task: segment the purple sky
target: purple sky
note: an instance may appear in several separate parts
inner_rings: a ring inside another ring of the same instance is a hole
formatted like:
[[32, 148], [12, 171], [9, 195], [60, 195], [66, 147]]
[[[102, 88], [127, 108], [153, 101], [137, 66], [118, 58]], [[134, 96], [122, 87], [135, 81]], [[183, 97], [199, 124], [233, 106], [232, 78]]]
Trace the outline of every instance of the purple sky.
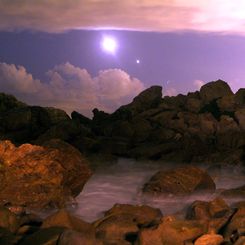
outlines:
[[[205, 4], [196, 5], [194, 1], [190, 1], [188, 7], [182, 0], [172, 1], [166, 1], [165, 5], [160, 1], [144, 1], [145, 5], [140, 9], [129, 1], [124, 3], [125, 13], [116, 17], [112, 13], [123, 6], [114, 6], [114, 10], [109, 8], [111, 0], [97, 0], [97, 5], [93, 5], [87, 0], [83, 1], [83, 7], [89, 11], [97, 11], [98, 18], [85, 16], [81, 20], [75, 18], [77, 12], [72, 4], [61, 1], [49, 8], [40, 2], [36, 6], [28, 5], [29, 0], [24, 0], [21, 10], [17, 12], [18, 5], [16, 0], [11, 1], [0, 0], [0, 91], [14, 94], [20, 99], [28, 103], [62, 108], [69, 112], [76, 110], [91, 116], [90, 111], [95, 107], [108, 111], [112, 111], [121, 105], [129, 102], [136, 95], [145, 88], [157, 84], [163, 86], [163, 93], [168, 96], [197, 90], [204, 83], [221, 78], [229, 83], [234, 92], [241, 87], [245, 87], [245, 38], [242, 28], [245, 14], [235, 5], [222, 5], [222, 9], [212, 15], [212, 9], [218, 7], [210, 1]], [[104, 52], [101, 48], [101, 41], [104, 35], [110, 35], [118, 41], [118, 49], [114, 55]], [[142, 8], [147, 16], [140, 21], [140, 15]], [[64, 8], [70, 8], [72, 13], [66, 17]], [[217, 15], [221, 17], [212, 26], [212, 21]], [[166, 15], [163, 19], [159, 13], [159, 7]], [[64, 14], [64, 18], [56, 19], [59, 12]], [[236, 14], [230, 14], [227, 10], [232, 7]], [[125, 18], [133, 13], [136, 19]], [[43, 18], [36, 15], [43, 10]], [[111, 18], [107, 18], [107, 12], [111, 12]], [[159, 16], [154, 19], [150, 18], [154, 14]], [[83, 8], [77, 3], [77, 8]], [[31, 8], [34, 12], [29, 15]], [[138, 65], [136, 59], [141, 60]], [[108, 30], [112, 28], [121, 30]], [[190, 20], [185, 18], [190, 15]]]

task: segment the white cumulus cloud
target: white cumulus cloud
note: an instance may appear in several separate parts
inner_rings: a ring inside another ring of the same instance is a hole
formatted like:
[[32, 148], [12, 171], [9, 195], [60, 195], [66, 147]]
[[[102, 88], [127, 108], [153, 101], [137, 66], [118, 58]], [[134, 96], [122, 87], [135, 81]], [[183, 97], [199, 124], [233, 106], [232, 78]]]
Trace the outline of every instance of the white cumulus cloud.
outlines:
[[58, 65], [47, 72], [48, 81], [44, 82], [34, 78], [23, 66], [17, 66], [13, 64], [0, 63], [0, 91], [15, 95], [17, 98], [27, 103], [36, 105], [57, 107], [65, 110], [69, 113], [75, 110], [87, 115], [91, 116], [91, 110], [96, 107], [103, 110], [110, 112], [118, 108], [118, 106], [129, 103], [133, 98], [145, 88], [143, 83], [136, 78], [131, 78], [125, 71], [118, 69], [112, 69], [100, 71], [96, 77], [92, 77], [87, 70], [76, 67], [69, 63]]

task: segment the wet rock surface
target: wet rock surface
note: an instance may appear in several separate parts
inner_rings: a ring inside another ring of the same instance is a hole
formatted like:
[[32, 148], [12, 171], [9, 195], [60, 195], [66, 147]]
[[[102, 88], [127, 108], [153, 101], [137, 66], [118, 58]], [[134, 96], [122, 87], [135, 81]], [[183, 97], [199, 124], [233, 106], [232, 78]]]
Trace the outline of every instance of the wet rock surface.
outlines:
[[[113, 244], [144, 245], [183, 245], [187, 244], [206, 245], [235, 244], [244, 244], [245, 227], [244, 218], [244, 203], [231, 208], [221, 199], [220, 198], [205, 202], [195, 201], [189, 208], [186, 215], [187, 219], [179, 218], [173, 215], [163, 216], [159, 210], [148, 206], [121, 204], [114, 205], [110, 210], [106, 211], [104, 217], [91, 223], [86, 222], [70, 213], [69, 211], [62, 209], [44, 219], [39, 218], [37, 224], [30, 219], [26, 218], [35, 215], [26, 213], [16, 214], [3, 207], [1, 208], [1, 217], [12, 217], [10, 222], [6, 218], [0, 224], [0, 240], [1, 244], [18, 244], [22, 245], [31, 244], [39, 244], [78, 245], [82, 244], [95, 245]], [[224, 219], [221, 229], [210, 229], [210, 223], [214, 223], [218, 219]], [[227, 219], [227, 213], [231, 214]], [[20, 220], [26, 220], [25, 224]], [[6, 215], [2, 216], [3, 211]]]
[[215, 192], [215, 184], [210, 176], [204, 171], [196, 167], [187, 166], [171, 170], [165, 171], [160, 171], [153, 175], [151, 179], [145, 184], [143, 188], [143, 192], [147, 193], [162, 194], [183, 195], [192, 194], [196, 192]]

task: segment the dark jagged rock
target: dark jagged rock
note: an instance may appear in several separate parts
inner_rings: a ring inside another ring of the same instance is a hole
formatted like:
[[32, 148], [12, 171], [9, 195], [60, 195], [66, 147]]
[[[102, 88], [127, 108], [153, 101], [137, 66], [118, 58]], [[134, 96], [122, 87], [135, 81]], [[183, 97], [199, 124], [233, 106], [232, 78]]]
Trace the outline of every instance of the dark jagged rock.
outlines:
[[26, 107], [27, 105], [24, 103], [17, 100], [14, 96], [3, 93], [0, 93], [0, 113], [3, 113], [13, 109]]
[[71, 114], [72, 120], [74, 120], [82, 124], [83, 125], [90, 127], [92, 122], [92, 120], [79, 113], [75, 111], [74, 110]]
[[153, 86], [149, 88], [140, 93], [140, 94], [133, 99], [133, 102], [127, 105], [121, 107], [111, 115], [115, 116], [113, 117], [119, 117], [120, 119], [120, 115], [124, 117], [128, 117], [133, 116], [141, 112], [152, 108], [156, 108], [160, 103], [162, 99], [162, 87], [160, 86]]
[[41, 208], [47, 206], [63, 206], [70, 198], [79, 194], [87, 180], [91, 175], [91, 171], [88, 166], [87, 162], [78, 150], [66, 143], [59, 140], [54, 140], [47, 142], [42, 146], [37, 146], [29, 144], [26, 144], [16, 147], [9, 141], [0, 141], [0, 161], [1, 165], [0, 174], [0, 182], [1, 186], [0, 195], [0, 202], [3, 203], [7, 202], [16, 205], [20, 205], [30, 207]]
[[185, 162], [209, 162], [237, 164], [244, 162], [245, 142], [245, 120], [244, 89], [241, 89], [234, 95], [227, 83], [221, 80], [204, 84], [200, 90], [186, 95], [168, 96], [162, 97], [162, 88], [158, 86], [152, 86], [136, 96], [130, 104], [122, 106], [112, 114], [96, 109], [93, 110], [94, 116], [91, 120], [76, 112], [72, 112], [72, 120], [62, 111], [57, 109], [25, 106], [21, 104], [15, 99], [4, 96], [4, 108], [0, 113], [0, 139], [9, 139], [18, 144], [29, 142], [39, 144], [53, 138], [58, 138], [71, 144], [86, 154], [110, 154], [127, 157], [174, 160]]
[[44, 108], [37, 106], [28, 106], [24, 107], [18, 107], [7, 111], [7, 112], [0, 114], [0, 116], [2, 123], [2, 130], [4, 134], [3, 138], [11, 140], [15, 142], [20, 143], [30, 142], [38, 137], [51, 127], [62, 122], [70, 120], [69, 116], [63, 111], [58, 109], [52, 108]]

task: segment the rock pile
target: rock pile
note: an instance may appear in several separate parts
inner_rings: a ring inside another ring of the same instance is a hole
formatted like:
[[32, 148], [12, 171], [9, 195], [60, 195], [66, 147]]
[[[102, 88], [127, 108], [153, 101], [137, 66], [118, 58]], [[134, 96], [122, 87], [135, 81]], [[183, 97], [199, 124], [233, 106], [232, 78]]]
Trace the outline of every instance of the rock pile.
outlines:
[[172, 97], [166, 96], [162, 99], [162, 88], [158, 86], [153, 86], [139, 94], [130, 104], [122, 106], [111, 115], [97, 109], [93, 110], [94, 115], [92, 120], [74, 111], [71, 120], [63, 110], [33, 106], [28, 106], [7, 95], [1, 94], [0, 99], [0, 138], [9, 139], [16, 143], [31, 143], [39, 144], [53, 138], [58, 138], [71, 144], [87, 155], [94, 153], [104, 153], [127, 157], [140, 158], [161, 159], [190, 162], [217, 162], [237, 164], [244, 161], [245, 135], [245, 89], [241, 89], [234, 94], [226, 82], [220, 80], [208, 83], [201, 87], [200, 91]]
[[150, 206], [138, 206], [123, 204], [116, 204], [111, 209], [106, 212], [104, 217], [92, 223], [88, 223], [76, 217], [64, 209], [59, 210], [55, 213], [43, 220], [32, 214], [27, 214], [24, 212], [16, 214], [3, 207], [0, 210], [1, 219], [0, 222], [0, 244], [18, 244], [22, 245], [35, 244], [39, 244], [78, 245], [82, 244], [91, 245], [103, 245], [107, 244], [126, 245], [183, 245], [187, 244], [198, 245], [211, 245], [232, 244], [239, 245], [244, 244], [245, 236], [245, 207], [244, 203], [238, 205], [234, 208], [230, 208], [220, 197], [209, 202], [197, 201], [192, 204], [187, 211], [186, 218], [180, 219], [173, 215], [169, 216], [164, 216], [159, 209], [148, 207]]

